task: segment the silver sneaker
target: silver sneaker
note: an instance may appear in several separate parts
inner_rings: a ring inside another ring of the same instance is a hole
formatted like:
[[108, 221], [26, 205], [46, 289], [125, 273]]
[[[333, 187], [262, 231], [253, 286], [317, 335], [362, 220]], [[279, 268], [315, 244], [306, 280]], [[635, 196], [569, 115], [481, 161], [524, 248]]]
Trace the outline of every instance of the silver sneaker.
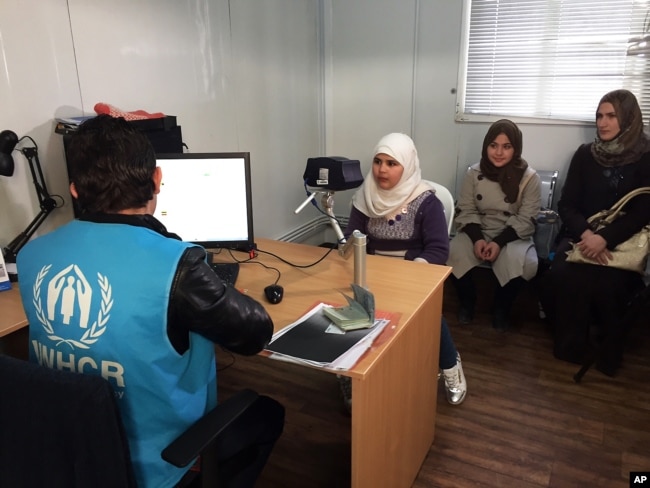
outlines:
[[462, 366], [460, 355], [457, 353], [457, 362], [455, 366], [449, 369], [442, 369], [442, 375], [444, 379], [447, 399], [448, 402], [453, 405], [459, 405], [464, 401], [467, 391], [467, 385]]

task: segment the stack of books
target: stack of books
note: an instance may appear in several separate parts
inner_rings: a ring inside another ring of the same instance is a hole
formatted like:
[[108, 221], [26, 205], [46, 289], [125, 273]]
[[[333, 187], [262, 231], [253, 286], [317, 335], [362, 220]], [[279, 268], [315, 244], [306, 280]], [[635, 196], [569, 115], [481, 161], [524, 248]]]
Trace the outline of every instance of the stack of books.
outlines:
[[75, 132], [78, 128], [80, 124], [86, 120], [96, 117], [94, 115], [92, 116], [65, 117], [67, 118], [60, 117], [55, 119], [57, 123], [55, 127], [55, 133], [65, 135], [69, 135]]

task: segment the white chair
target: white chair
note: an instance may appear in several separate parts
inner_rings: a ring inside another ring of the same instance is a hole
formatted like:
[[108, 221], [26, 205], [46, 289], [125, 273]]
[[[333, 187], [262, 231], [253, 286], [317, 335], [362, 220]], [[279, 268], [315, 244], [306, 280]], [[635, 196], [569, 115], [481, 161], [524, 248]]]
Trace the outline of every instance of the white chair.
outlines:
[[443, 205], [447, 224], [448, 228], [448, 234], [451, 234], [453, 223], [455, 208], [455, 204], [453, 196], [449, 190], [445, 187], [439, 184], [429, 180], [423, 180], [429, 184], [435, 189], [436, 195]]

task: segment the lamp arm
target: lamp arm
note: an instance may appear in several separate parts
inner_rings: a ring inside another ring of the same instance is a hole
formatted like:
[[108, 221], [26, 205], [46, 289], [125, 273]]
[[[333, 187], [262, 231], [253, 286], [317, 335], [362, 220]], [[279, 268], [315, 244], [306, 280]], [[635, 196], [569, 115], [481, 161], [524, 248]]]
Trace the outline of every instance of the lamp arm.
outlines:
[[23, 232], [22, 232], [11, 241], [4, 250], [5, 261], [9, 263], [15, 263], [17, 254], [28, 241], [49, 214], [56, 207], [52, 207], [48, 209], [41, 208], [41, 210]]
[[5, 261], [9, 263], [15, 263], [17, 254], [28, 241], [50, 213], [57, 207], [57, 202], [52, 198], [47, 189], [39, 159], [36, 147], [29, 147], [20, 149], [28, 161], [30, 170], [40, 206], [40, 211], [23, 232], [22, 232], [11, 241], [3, 251]]
[[21, 151], [28, 161], [29, 166], [32, 177], [33, 183], [37, 193], [37, 195], [41, 209], [45, 210], [44, 207], [48, 207], [53, 204], [52, 209], [56, 207], [56, 202], [51, 197], [47, 189], [39, 158], [38, 157], [38, 152], [36, 147], [27, 147], [21, 149]]

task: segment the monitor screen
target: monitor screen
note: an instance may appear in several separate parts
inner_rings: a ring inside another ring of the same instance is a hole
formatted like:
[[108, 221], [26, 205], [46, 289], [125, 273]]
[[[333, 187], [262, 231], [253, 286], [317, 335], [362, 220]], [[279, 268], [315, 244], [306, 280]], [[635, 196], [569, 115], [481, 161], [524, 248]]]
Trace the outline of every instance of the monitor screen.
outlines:
[[250, 166], [250, 154], [246, 152], [239, 153], [204, 153], [156, 154], [157, 164], [162, 170], [162, 181], [154, 217], [161, 221], [169, 231], [177, 234], [185, 241], [199, 244], [206, 248], [224, 248], [249, 251], [255, 248], [253, 232], [253, 223]]

